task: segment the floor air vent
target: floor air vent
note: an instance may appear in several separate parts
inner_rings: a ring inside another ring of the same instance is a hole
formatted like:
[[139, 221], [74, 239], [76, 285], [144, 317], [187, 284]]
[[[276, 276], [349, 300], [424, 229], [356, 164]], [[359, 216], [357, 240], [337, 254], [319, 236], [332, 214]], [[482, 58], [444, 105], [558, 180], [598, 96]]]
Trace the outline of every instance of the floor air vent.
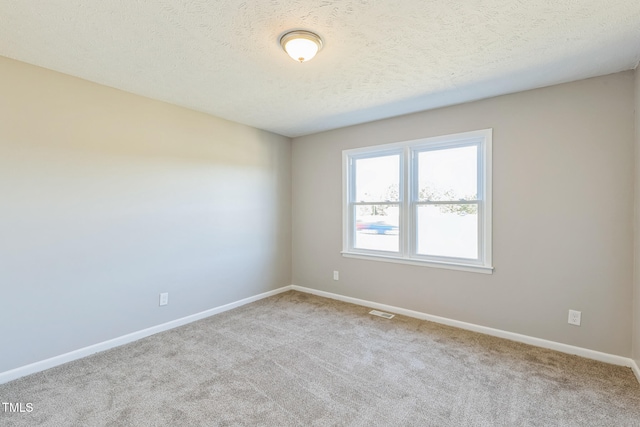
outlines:
[[368, 313], [377, 316], [382, 317], [386, 319], [390, 319], [394, 317], [394, 315], [389, 313], [379, 311], [375, 310], [373, 310]]

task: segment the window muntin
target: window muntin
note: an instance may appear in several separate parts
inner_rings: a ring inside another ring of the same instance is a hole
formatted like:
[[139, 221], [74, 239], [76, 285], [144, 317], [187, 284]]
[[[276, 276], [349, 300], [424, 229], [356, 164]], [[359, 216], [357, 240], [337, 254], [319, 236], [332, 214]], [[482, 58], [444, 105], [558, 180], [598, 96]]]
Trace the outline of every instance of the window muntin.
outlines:
[[486, 272], [491, 272], [491, 137], [493, 132], [489, 129], [459, 134], [343, 151], [345, 191], [343, 226], [344, 230], [343, 255], [372, 258], [382, 260]]

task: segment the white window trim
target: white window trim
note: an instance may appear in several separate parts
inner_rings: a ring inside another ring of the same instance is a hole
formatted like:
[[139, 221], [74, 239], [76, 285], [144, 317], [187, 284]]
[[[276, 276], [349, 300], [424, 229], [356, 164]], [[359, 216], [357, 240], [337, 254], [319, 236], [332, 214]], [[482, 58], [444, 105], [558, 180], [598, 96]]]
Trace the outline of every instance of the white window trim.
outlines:
[[[468, 132], [347, 150], [343, 150], [343, 249], [341, 253], [345, 257], [432, 267], [491, 274], [493, 270], [492, 259], [492, 128]], [[444, 257], [440, 259], [415, 254], [415, 222], [413, 204], [411, 196], [416, 180], [415, 153], [425, 148], [431, 149], [440, 145], [453, 148], [456, 144], [467, 145], [472, 143], [479, 144], [478, 169], [479, 205], [478, 226], [479, 240], [479, 260], [472, 260]], [[350, 195], [355, 184], [351, 166], [353, 159], [385, 155], [395, 153], [400, 154], [400, 218], [399, 253], [359, 249], [353, 247], [354, 230], [351, 225], [353, 222]]]

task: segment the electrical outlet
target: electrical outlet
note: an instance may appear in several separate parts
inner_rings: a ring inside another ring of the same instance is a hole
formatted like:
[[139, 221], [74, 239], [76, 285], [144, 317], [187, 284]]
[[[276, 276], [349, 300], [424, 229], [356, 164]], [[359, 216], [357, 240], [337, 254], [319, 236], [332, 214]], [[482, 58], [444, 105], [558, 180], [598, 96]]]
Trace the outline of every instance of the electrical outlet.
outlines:
[[334, 281], [338, 281], [339, 279], [339, 272], [337, 271], [333, 271], [333, 279]]
[[167, 305], [168, 303], [168, 293], [160, 293], [159, 304], [161, 306]]
[[581, 322], [581, 312], [579, 311], [573, 310], [569, 310], [568, 321], [569, 324], [573, 325], [580, 326]]

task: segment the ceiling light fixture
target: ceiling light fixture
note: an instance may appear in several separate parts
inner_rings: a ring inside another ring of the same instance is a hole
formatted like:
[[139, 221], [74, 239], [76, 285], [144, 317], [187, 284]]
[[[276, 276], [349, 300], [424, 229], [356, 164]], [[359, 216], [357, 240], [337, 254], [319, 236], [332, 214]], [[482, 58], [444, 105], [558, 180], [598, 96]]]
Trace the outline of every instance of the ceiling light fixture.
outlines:
[[280, 43], [283, 49], [291, 58], [302, 63], [307, 61], [313, 58], [323, 45], [322, 39], [316, 34], [308, 31], [300, 30], [288, 32], [281, 36]]

